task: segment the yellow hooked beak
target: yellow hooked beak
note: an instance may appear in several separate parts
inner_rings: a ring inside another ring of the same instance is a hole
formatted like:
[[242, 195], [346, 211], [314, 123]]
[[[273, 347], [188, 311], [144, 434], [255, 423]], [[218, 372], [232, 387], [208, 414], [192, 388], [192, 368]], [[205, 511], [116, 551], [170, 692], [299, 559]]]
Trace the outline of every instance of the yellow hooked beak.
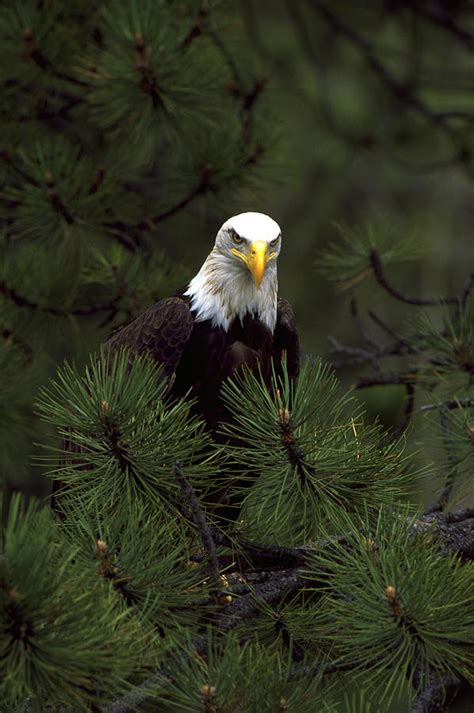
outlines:
[[241, 252], [235, 248], [232, 248], [231, 251], [234, 255], [242, 260], [247, 266], [254, 278], [257, 289], [260, 287], [265, 271], [267, 263], [276, 256], [275, 252], [268, 253], [268, 242], [261, 240], [259, 240], [252, 243], [248, 255]]

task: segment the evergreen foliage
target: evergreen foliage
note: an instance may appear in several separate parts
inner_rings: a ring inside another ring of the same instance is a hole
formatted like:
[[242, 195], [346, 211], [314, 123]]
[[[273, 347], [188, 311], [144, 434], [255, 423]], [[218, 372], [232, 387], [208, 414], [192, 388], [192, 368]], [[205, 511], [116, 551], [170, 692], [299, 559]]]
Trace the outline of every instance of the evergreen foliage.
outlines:
[[119, 610], [109, 591], [100, 591], [87, 569], [77, 561], [78, 547], [69, 545], [57, 537], [56, 525], [48, 511], [39, 511], [35, 503], [25, 506], [19, 496], [14, 496], [10, 503], [8, 520], [2, 532], [1, 557], [1, 639], [2, 665], [1, 698], [5, 710], [11, 710], [28, 696], [34, 698], [36, 710], [43, 710], [49, 700], [72, 706], [74, 710], [89, 710], [91, 702], [101, 695], [109, 697], [124, 690], [129, 677], [144, 671], [156, 661], [156, 652], [152, 645], [154, 633], [141, 625], [139, 619], [129, 610]]
[[[240, 468], [234, 488], [243, 501], [241, 522], [226, 523], [206, 500], [206, 478], [214, 486], [215, 460], [221, 460], [222, 445], [213, 444], [185, 402], [166, 403], [160, 369], [144, 357], [133, 361], [123, 352], [96, 355], [82, 373], [66, 364], [39, 397], [39, 412], [55, 427], [63, 445], [46, 457], [57, 464], [48, 474], [64, 484], [57, 496], [61, 519], [32, 505], [24, 512], [19, 498], [13, 499], [5, 532], [2, 564], [5, 670], [21, 682], [6, 694], [18, 706], [28, 694], [30, 710], [41, 710], [45, 701], [85, 709], [91, 699], [100, 710], [295, 710], [313, 710], [317, 700], [322, 710], [337, 711], [342, 704], [330, 674], [346, 675], [347, 685], [362, 685], [369, 700], [391, 704], [446, 679], [473, 683], [472, 648], [474, 629], [471, 568], [462, 563], [472, 547], [472, 535], [448, 522], [466, 519], [470, 514], [424, 515], [399, 503], [406, 484], [414, 477], [407, 458], [379, 427], [364, 425], [363, 415], [344, 394], [328, 366], [307, 360], [297, 384], [275, 374], [270, 392], [261, 379], [247, 372], [226, 383], [225, 397], [236, 418], [222, 430], [240, 445], [224, 448], [227, 460]], [[65, 636], [82, 636], [80, 644], [73, 638], [68, 649], [71, 669], [85, 672], [72, 681], [55, 669], [61, 650], [56, 629], [63, 626]], [[98, 687], [83, 660], [84, 647], [106, 646], [108, 662]], [[40, 669], [47, 654], [51, 655], [52, 679], [45, 682]], [[130, 691], [113, 704], [113, 695], [126, 686]], [[33, 674], [17, 673], [26, 658]], [[108, 626], [96, 631], [102, 608]], [[119, 646], [109, 631], [124, 631]], [[91, 632], [81, 624], [86, 615]]]
[[378, 224], [368, 226], [364, 229], [336, 224], [340, 240], [334, 243], [319, 257], [318, 266], [320, 273], [334, 282], [340, 290], [352, 288], [369, 276], [371, 272], [367, 264], [367, 260], [372, 250], [376, 250], [384, 265], [400, 263], [415, 259], [423, 252], [422, 246], [410, 237], [400, 240], [389, 231], [384, 223], [380, 220]]
[[[0, 543], [0, 712], [122, 713], [130, 711], [358, 713], [383, 710], [440, 713], [455, 697], [472, 696], [474, 648], [472, 489], [474, 409], [473, 300], [474, 272], [454, 295], [425, 297], [399, 290], [388, 277], [391, 265], [418, 258], [419, 246], [410, 240], [398, 241], [382, 227], [341, 227], [342, 242], [329, 247], [319, 267], [337, 286], [351, 290], [351, 312], [362, 346], [331, 341], [333, 367], [358, 367], [351, 393], [345, 393], [332, 367], [307, 356], [296, 384], [281, 367], [269, 388], [258, 375], [242, 371], [224, 385], [222, 395], [233, 417], [213, 439], [188, 399], [170, 400], [162, 371], [146, 358], [98, 350], [107, 335], [156, 300], [175, 291], [190, 276], [172, 249], [174, 236], [187, 224], [183, 209], [192, 205], [229, 216], [235, 206], [253, 207], [272, 156], [273, 136], [262, 74], [251, 55], [234, 5], [215, 1], [133, 0], [61, 1], [15, 0], [0, 7], [2, 104], [0, 278], [0, 462], [6, 491], [19, 487], [40, 470], [59, 486], [55, 493], [57, 512], [17, 493], [4, 498]], [[378, 386], [399, 386], [406, 396], [399, 425], [389, 429], [367, 417], [354, 392]], [[324, 2], [307, 4], [365, 57], [393, 94], [403, 96], [400, 85], [367, 45]], [[372, 287], [409, 311], [401, 334], [375, 310], [372, 295], [367, 315], [358, 311], [368, 279]], [[453, 116], [434, 115], [434, 121], [468, 168], [466, 115], [458, 132], [452, 127]], [[222, 518], [214, 495], [225, 485], [241, 508], [235, 523]], [[428, 119], [431, 111], [407, 88], [410, 107]], [[421, 487], [430, 506], [419, 505]]]
[[378, 508], [384, 503], [395, 503], [415, 476], [403, 451], [403, 443], [393, 441], [381, 446], [383, 432], [379, 426], [365, 423], [362, 415], [350, 397], [342, 393], [338, 381], [328, 366], [308, 360], [303, 366], [295, 385], [286, 377], [280, 382], [274, 375], [272, 392], [250, 373], [223, 386], [223, 397], [236, 420], [222, 426], [222, 432], [239, 440], [242, 444], [230, 450], [234, 461], [241, 464], [247, 477], [253, 478], [254, 483], [245, 500], [243, 511], [244, 522], [248, 518], [249, 537], [294, 545], [320, 537], [323, 532], [332, 532], [341, 512], [357, 512], [366, 507]]
[[[139, 357], [129, 367], [129, 355], [124, 351], [111, 357], [104, 355], [102, 361], [92, 357], [83, 377], [77, 370], [67, 364], [58, 370], [57, 380], [52, 382], [50, 387], [39, 390], [38, 409], [48, 422], [55, 426], [63, 440], [59, 453], [60, 465], [49, 473], [53, 478], [57, 477], [76, 495], [98, 507], [101, 502], [114, 509], [123, 501], [156, 502], [157, 507], [168, 513], [175, 510], [179, 486], [173, 475], [172, 468], [178, 454], [196, 484], [199, 475], [217, 467], [215, 454], [208, 453], [210, 439], [201, 421], [190, 414], [191, 402], [182, 400], [172, 404], [164, 402], [166, 381], [148, 357]], [[57, 464], [59, 450], [54, 447], [52, 461]]]
[[399, 436], [407, 429], [415, 412], [415, 398], [418, 393], [427, 403], [420, 407], [424, 420], [424, 438], [426, 443], [434, 445], [438, 453], [437, 464], [445, 483], [437, 504], [433, 508], [444, 507], [456, 483], [461, 486], [459, 497], [468, 497], [473, 491], [468, 488], [467, 480], [457, 476], [469, 474], [472, 457], [473, 381], [474, 367], [474, 319], [473, 302], [474, 272], [468, 274], [458, 294], [423, 298], [405, 294], [387, 278], [386, 265], [396, 253], [408, 255], [403, 241], [387, 255], [383, 249], [383, 239], [370, 230], [366, 240], [349, 240], [353, 233], [347, 233], [343, 244], [350, 255], [344, 255], [341, 245], [331, 246], [321, 260], [321, 270], [339, 285], [336, 275], [338, 266], [346, 279], [348, 265], [357, 265], [357, 274], [366, 278], [373, 277], [378, 288], [403, 305], [419, 311], [406, 319], [404, 333], [396, 332], [373, 307], [367, 310], [368, 322], [360, 313], [355, 288], [357, 278], [345, 286], [352, 290], [351, 310], [363, 347], [346, 346], [331, 337], [331, 345], [334, 363], [341, 367], [356, 363], [371, 365], [372, 370], [358, 379], [352, 388], [364, 389], [385, 385], [397, 385], [405, 388], [406, 396], [403, 419], [392, 435]]
[[[299, 612], [292, 628], [293, 635], [330, 650], [332, 656], [352, 662], [355, 669], [374, 670], [383, 678], [383, 695], [389, 698], [408, 681], [425, 687], [431, 676], [451, 671], [460, 672], [472, 681], [473, 673], [470, 649], [474, 627], [472, 600], [472, 574], [457, 558], [435, 550], [432, 533], [418, 532], [416, 522], [384, 508], [380, 510], [376, 523], [372, 525], [363, 517], [357, 531], [346, 527], [348, 534], [344, 542], [335, 542], [329, 553], [316, 551], [307, 576], [319, 582], [318, 592], [324, 595], [311, 614]], [[446, 584], [449, 580], [449, 598], [446, 597]]]
[[[218, 2], [151, 0], [106, 0], [99, 2], [17, 0], [0, 5], [0, 75], [2, 83], [2, 125], [0, 209], [0, 319], [4, 338], [23, 354], [26, 369], [39, 378], [21, 394], [25, 402], [10, 421], [8, 442], [22, 444], [25, 430], [42, 441], [41, 425], [32, 415], [33, 393], [65, 355], [83, 362], [113, 329], [144, 310], [150, 303], [179, 289], [191, 277], [178, 252], [168, 249], [174, 238], [188, 229], [183, 209], [194, 203], [211, 216], [232, 213], [241, 202], [256, 206], [273, 142], [270, 122], [259, 119], [264, 85], [257, 66], [248, 60], [245, 39], [232, 8]], [[2, 478], [19, 486], [18, 469], [28, 476], [28, 449], [12, 446], [25, 457], [17, 457], [15, 467], [5, 459]], [[4, 381], [15, 382], [20, 355], [7, 360]], [[230, 50], [239, 42], [238, 57]]]

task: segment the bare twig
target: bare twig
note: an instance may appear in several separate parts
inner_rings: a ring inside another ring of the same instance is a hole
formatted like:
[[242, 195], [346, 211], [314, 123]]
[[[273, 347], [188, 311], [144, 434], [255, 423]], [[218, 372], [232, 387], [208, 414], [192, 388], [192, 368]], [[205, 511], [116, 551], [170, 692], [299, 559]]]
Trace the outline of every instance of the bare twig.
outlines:
[[350, 310], [351, 316], [354, 320], [361, 338], [370, 346], [375, 350], [376, 354], [378, 354], [380, 350], [380, 346], [376, 342], [366, 331], [363, 325], [359, 312], [356, 297], [352, 296], [350, 303]]
[[[327, 340], [331, 348], [332, 354], [336, 354], [347, 358], [340, 363], [346, 363], [346, 361], [352, 364], [359, 363], [371, 362], [375, 369], [375, 367], [379, 354], [360, 347], [354, 347], [343, 345], [339, 342], [331, 335], [328, 335]], [[332, 362], [337, 366], [339, 366], [340, 362], [336, 362]]]
[[164, 674], [158, 672], [155, 675], [136, 686], [122, 697], [103, 709], [103, 713], [130, 713], [137, 710], [137, 706], [142, 704], [160, 687], [169, 680]]
[[452, 410], [459, 408], [468, 408], [474, 405], [474, 398], [465, 398], [463, 399], [454, 399], [441, 402], [434, 404], [427, 404], [420, 407], [420, 412], [427, 412], [427, 411], [443, 409]]
[[388, 433], [388, 437], [382, 440], [380, 444], [382, 446], [397, 440], [405, 432], [409, 425], [413, 414], [415, 401], [415, 389], [413, 384], [409, 382], [404, 383], [406, 394], [405, 405], [401, 422]]
[[361, 389], [374, 387], [384, 385], [404, 385], [410, 383], [410, 384], [414, 383], [415, 379], [414, 375], [407, 374], [407, 375], [394, 372], [392, 373], [384, 373], [371, 375], [361, 378], [352, 385], [352, 389]]
[[219, 584], [219, 563], [216, 551], [216, 548], [211, 529], [207, 521], [194, 489], [187, 479], [178, 461], [173, 468], [174, 473], [179, 484], [184, 497], [191, 510], [191, 515], [194, 523], [199, 531], [203, 545], [208, 555], [208, 560], [209, 574], [217, 587]]
[[382, 82], [398, 101], [404, 104], [408, 108], [416, 112], [445, 133], [453, 143], [458, 143], [458, 134], [449, 123], [449, 116], [445, 116], [444, 112], [438, 112], [432, 109], [414, 93], [411, 87], [394, 76], [378, 57], [372, 44], [349, 25], [325, 3], [320, 0], [310, 0], [311, 4], [324, 20], [328, 24], [359, 51], [372, 71]]
[[469, 519], [474, 519], [474, 508], [465, 508], [465, 509], [458, 511], [443, 514], [445, 522], [449, 524], [454, 523], [463, 522]]
[[441, 13], [435, 12], [433, 8], [429, 7], [429, 3], [414, 3], [410, 1], [405, 4], [414, 12], [420, 16], [425, 18], [445, 32], [453, 36], [467, 47], [469, 51], [474, 51], [474, 37], [469, 31], [457, 24], [450, 11]]
[[295, 666], [290, 675], [290, 679], [294, 680], [322, 675], [327, 675], [333, 673], [343, 672], [352, 670], [362, 662], [351, 659], [341, 659], [341, 660], [322, 662], [311, 665]]
[[442, 713], [449, 709], [443, 705], [446, 696], [449, 692], [451, 699], [455, 695], [460, 682], [453, 674], [448, 674], [433, 681], [423, 690], [419, 694], [410, 709], [408, 713]]
[[447, 474], [444, 488], [438, 500], [439, 509], [444, 509], [450, 497], [456, 476], [457, 470], [457, 460], [454, 452], [451, 438], [449, 418], [447, 409], [442, 408], [439, 412], [439, 417], [443, 440], [447, 456]]
[[408, 353], [412, 351], [411, 345], [407, 342], [398, 334], [378, 315], [372, 310], [368, 310], [368, 315], [377, 326], [383, 331], [394, 339], [395, 343], [393, 347], [390, 351], [391, 354], [395, 353], [395, 348]]
[[206, 166], [202, 171], [201, 177], [199, 182], [185, 197], [181, 199], [175, 204], [161, 213], [155, 215], [140, 222], [136, 227], [141, 230], [151, 230], [158, 224], [171, 217], [183, 209], [197, 197], [205, 192], [208, 187], [213, 170], [211, 166]]
[[469, 298], [471, 292], [474, 287], [474, 270], [467, 278], [464, 285], [460, 300], [461, 308], [464, 309], [466, 305]]
[[88, 316], [104, 312], [110, 312], [115, 315], [117, 311], [117, 304], [120, 299], [120, 295], [105, 303], [98, 303], [76, 308], [69, 310], [63, 310], [53, 307], [44, 306], [38, 303], [32, 301], [9, 286], [5, 282], [0, 280], [0, 293], [13, 302], [18, 308], [27, 308], [39, 312], [65, 318], [72, 316]]
[[396, 299], [407, 304], [418, 306], [439, 306], [449, 304], [453, 304], [457, 305], [459, 301], [458, 297], [439, 298], [425, 299], [409, 297], [405, 295], [392, 285], [390, 284], [385, 276], [382, 263], [379, 252], [375, 247], [370, 252], [370, 264], [377, 281], [380, 286], [389, 294]]
[[262, 584], [257, 585], [251, 592], [230, 604], [215, 622], [220, 631], [228, 631], [243, 621], [256, 617], [262, 610], [262, 604], [277, 604], [286, 596], [300, 589], [304, 585], [305, 580], [301, 572], [297, 569], [285, 571], [280, 571], [271, 576]]

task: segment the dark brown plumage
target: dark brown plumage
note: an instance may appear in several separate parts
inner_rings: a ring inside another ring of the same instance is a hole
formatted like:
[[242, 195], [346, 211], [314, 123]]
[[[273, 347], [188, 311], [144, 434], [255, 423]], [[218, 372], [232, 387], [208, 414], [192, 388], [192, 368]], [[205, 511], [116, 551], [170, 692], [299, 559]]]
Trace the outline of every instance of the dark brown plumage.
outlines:
[[246, 313], [242, 321], [236, 317], [227, 331], [220, 327], [214, 327], [210, 320], [195, 321], [188, 299], [182, 295], [164, 299], [153, 305], [129, 324], [112, 335], [105, 344], [112, 349], [128, 348], [134, 354], [148, 353], [162, 366], [169, 380], [169, 393], [181, 397], [188, 393], [197, 401], [197, 409], [204, 418], [210, 428], [214, 430], [227, 415], [220, 399], [220, 389], [224, 380], [233, 374], [241, 367], [246, 366], [256, 372], [259, 367], [267, 383], [270, 378], [272, 358], [277, 369], [285, 353], [290, 377], [296, 377], [299, 370], [299, 342], [292, 308], [288, 301], [282, 298], [278, 298], [276, 327], [273, 332], [255, 316]]

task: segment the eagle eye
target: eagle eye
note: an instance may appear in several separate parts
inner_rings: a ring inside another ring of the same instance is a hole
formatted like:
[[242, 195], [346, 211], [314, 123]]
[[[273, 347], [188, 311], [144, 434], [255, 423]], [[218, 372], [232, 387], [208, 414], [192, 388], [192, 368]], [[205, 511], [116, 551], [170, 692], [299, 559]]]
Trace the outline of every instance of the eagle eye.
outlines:
[[277, 238], [273, 239], [270, 243], [270, 247], [273, 248], [277, 246], [279, 238], [279, 235]]
[[242, 244], [244, 241], [244, 239], [234, 231], [232, 231], [231, 234], [232, 239], [235, 244]]

